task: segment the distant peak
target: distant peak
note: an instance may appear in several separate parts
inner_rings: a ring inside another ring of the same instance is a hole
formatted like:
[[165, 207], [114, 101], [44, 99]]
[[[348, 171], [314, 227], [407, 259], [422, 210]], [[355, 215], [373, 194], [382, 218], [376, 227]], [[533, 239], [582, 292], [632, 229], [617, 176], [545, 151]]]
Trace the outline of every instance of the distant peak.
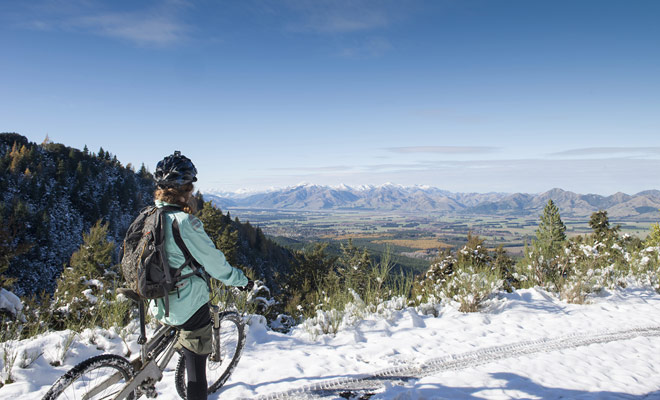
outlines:
[[337, 185], [335, 186], [331, 186], [332, 189], [343, 190], [353, 190], [353, 188], [347, 185], [342, 183], [342, 184]]

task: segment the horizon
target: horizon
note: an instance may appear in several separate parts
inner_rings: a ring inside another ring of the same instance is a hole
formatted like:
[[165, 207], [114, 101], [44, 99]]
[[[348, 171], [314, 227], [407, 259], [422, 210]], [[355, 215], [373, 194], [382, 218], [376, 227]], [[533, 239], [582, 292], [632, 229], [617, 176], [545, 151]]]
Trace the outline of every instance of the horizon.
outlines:
[[346, 188], [352, 190], [366, 190], [370, 188], [377, 188], [393, 186], [405, 189], [413, 189], [417, 188], [424, 189], [435, 189], [448, 192], [452, 194], [506, 194], [504, 195], [517, 194], [540, 195], [545, 193], [557, 190], [565, 192], [570, 192], [579, 195], [596, 195], [606, 197], [622, 194], [631, 196], [635, 196], [645, 192], [654, 191], [660, 191], [657, 189], [646, 189], [632, 193], [628, 193], [620, 191], [608, 194], [594, 193], [584, 193], [576, 192], [557, 187], [552, 188], [538, 192], [496, 192], [492, 191], [488, 192], [455, 192], [439, 187], [428, 185], [406, 185], [389, 182], [381, 184], [373, 184], [351, 185], [342, 184], [336, 185], [326, 185], [307, 182], [302, 182], [297, 184], [283, 187], [275, 187], [260, 189], [250, 190], [242, 188], [234, 191], [230, 191], [219, 189], [198, 190], [203, 194], [208, 194], [220, 197], [223, 195], [248, 196], [256, 194], [267, 193], [295, 189], [303, 187], [317, 187], [335, 189], [339, 189]]
[[6, 55], [0, 81], [6, 95], [0, 101], [0, 131], [18, 133], [39, 144], [46, 138], [72, 147], [111, 151], [123, 164], [145, 165], [152, 171], [159, 160], [177, 150], [193, 160], [199, 171], [199, 189], [232, 191], [288, 187], [303, 181], [324, 185], [359, 185], [392, 182], [406, 186], [427, 185], [458, 193], [541, 193], [553, 188], [593, 194], [635, 193], [659, 188], [660, 152], [660, 23], [660, 3], [652, 0], [527, 1], [337, 0], [253, 0], [220, 2], [179, 0], [133, 2], [98, 0], [37, 1], [0, 3], [0, 43]]

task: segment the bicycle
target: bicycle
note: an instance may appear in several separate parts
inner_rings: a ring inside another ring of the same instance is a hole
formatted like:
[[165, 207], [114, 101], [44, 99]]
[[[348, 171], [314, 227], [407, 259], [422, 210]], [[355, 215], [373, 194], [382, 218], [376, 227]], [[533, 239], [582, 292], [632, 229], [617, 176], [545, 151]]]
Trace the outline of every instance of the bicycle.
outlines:
[[[43, 400], [67, 399], [98, 399], [129, 400], [136, 399], [144, 395], [148, 397], [156, 397], [155, 384], [162, 379], [164, 371], [174, 354], [179, 352], [175, 346], [179, 331], [173, 326], [161, 325], [150, 340], [146, 340], [144, 303], [133, 290], [123, 288], [118, 291], [134, 301], [138, 302], [141, 327], [141, 332], [138, 341], [141, 347], [139, 356], [130, 361], [119, 355], [105, 354], [92, 357], [78, 364], [59, 378], [45, 395]], [[232, 311], [220, 311], [218, 306], [211, 305], [213, 329], [212, 351], [207, 360], [208, 394], [216, 392], [227, 380], [239, 361], [246, 339], [244, 325], [239, 314]], [[186, 386], [185, 359], [181, 354], [175, 372], [175, 384], [178, 394], [185, 400]]]

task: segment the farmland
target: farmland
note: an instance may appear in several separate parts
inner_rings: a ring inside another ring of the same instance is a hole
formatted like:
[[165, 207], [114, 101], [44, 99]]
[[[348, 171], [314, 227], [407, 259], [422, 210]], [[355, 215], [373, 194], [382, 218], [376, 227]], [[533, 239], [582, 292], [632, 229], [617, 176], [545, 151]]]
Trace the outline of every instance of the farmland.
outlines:
[[[390, 248], [400, 263], [416, 270], [423, 270], [437, 254], [439, 248], [458, 248], [466, 242], [468, 231], [486, 240], [486, 245], [492, 248], [502, 246], [515, 258], [522, 254], [525, 242], [531, 241], [539, 222], [538, 216], [512, 216], [428, 214], [424, 215], [409, 213], [354, 211], [304, 211], [241, 209], [230, 209], [231, 215], [259, 226], [268, 235], [280, 243], [293, 248], [301, 248], [312, 242], [328, 242], [336, 248], [350, 239], [358, 246], [367, 248], [377, 254], [382, 253], [386, 247]], [[622, 232], [644, 238], [647, 234], [652, 221], [629, 221], [612, 219], [612, 225], [620, 224]], [[590, 233], [588, 218], [564, 220], [568, 236]]]

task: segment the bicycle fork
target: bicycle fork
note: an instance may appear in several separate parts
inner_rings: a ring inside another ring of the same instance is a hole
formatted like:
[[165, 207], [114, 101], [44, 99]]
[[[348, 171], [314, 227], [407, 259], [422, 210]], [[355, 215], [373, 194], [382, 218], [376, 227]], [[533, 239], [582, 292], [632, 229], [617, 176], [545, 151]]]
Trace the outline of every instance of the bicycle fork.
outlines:
[[210, 305], [210, 308], [212, 316], [212, 351], [210, 355], [210, 360], [214, 362], [221, 363], [222, 361], [221, 349], [220, 332], [220, 308], [216, 305]]

